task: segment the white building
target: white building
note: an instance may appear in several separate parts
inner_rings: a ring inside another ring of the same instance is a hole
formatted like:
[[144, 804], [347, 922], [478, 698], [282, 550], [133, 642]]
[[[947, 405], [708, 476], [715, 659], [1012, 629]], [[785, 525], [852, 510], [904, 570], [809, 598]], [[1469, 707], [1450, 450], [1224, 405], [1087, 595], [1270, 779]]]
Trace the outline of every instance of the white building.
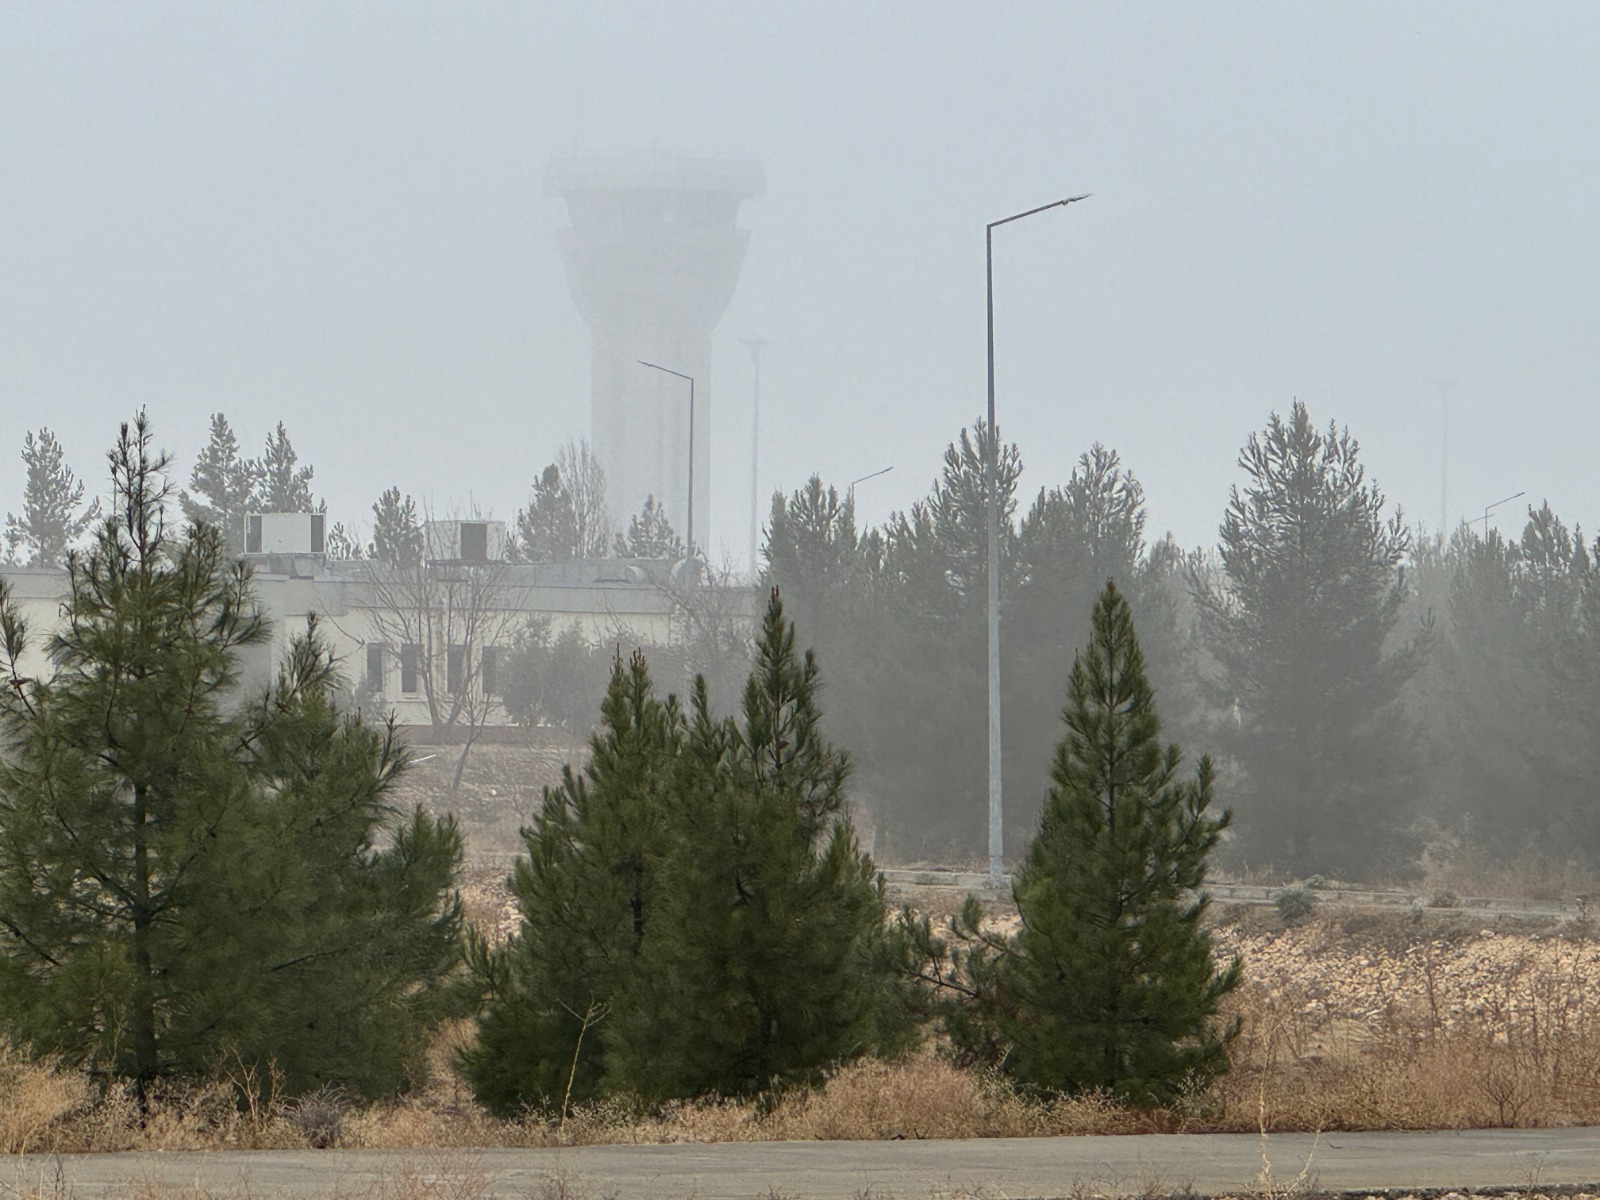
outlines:
[[[516, 565], [503, 560], [504, 525], [496, 522], [430, 522], [425, 531], [426, 559], [405, 570], [363, 560], [327, 560], [322, 551], [321, 515], [267, 514], [250, 518], [247, 541], [255, 596], [270, 624], [269, 642], [251, 652], [244, 667], [247, 684], [265, 684], [312, 617], [340, 664], [341, 671], [366, 702], [383, 705], [414, 740], [449, 739], [469, 726], [506, 726], [511, 721], [497, 699], [496, 660], [531, 618], [547, 619], [554, 633], [572, 626], [592, 645], [630, 648], [669, 642], [682, 615], [684, 562], [607, 559]], [[18, 669], [26, 677], [50, 672], [46, 643], [63, 616], [69, 581], [64, 569], [0, 568], [29, 630], [29, 648]]]

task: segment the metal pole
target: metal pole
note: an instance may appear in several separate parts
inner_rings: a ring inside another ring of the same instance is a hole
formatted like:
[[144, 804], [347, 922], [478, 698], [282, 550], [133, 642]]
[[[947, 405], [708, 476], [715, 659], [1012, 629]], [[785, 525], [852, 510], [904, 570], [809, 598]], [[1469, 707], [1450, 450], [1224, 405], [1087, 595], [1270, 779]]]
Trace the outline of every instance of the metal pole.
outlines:
[[695, 441], [694, 437], [695, 421], [695, 381], [692, 376], [646, 360], [635, 360], [641, 364], [687, 381], [689, 385], [689, 449], [687, 515], [687, 551], [690, 558], [694, 556], [694, 475]]
[[986, 516], [987, 529], [988, 773], [989, 828], [988, 833], [990, 886], [996, 888], [1002, 887], [1004, 873], [1003, 858], [1002, 741], [999, 594], [999, 540], [998, 439], [996, 435], [994, 321], [992, 255], [992, 224], [986, 227], [987, 390], [987, 415], [989, 450], [985, 463]]
[[894, 469], [892, 465], [853, 479], [848, 485], [847, 492], [847, 502], [853, 513], [854, 503], [854, 491], [857, 484], [888, 473]]
[[1486, 541], [1489, 530], [1490, 513], [1493, 509], [1511, 501], [1520, 498], [1526, 494], [1525, 490], [1495, 502], [1485, 507], [1482, 519], [1484, 526], [1484, 537]]
[[755, 578], [758, 567], [759, 496], [758, 479], [760, 415], [760, 353], [766, 343], [763, 339], [749, 338], [744, 341], [750, 349], [753, 367], [752, 432], [751, 455], [749, 538], [749, 556], [751, 576]]
[[695, 382], [692, 376], [689, 380], [689, 440], [688, 463], [687, 526], [687, 550], [689, 559], [693, 559], [695, 552], [694, 491], [695, 459]]
[[1003, 840], [999, 553], [1000, 524], [998, 486], [999, 440], [997, 435], [995, 405], [995, 352], [992, 253], [992, 235], [994, 228], [1052, 208], [1064, 206], [1086, 198], [1088, 194], [1065, 198], [988, 224], [986, 230], [987, 389], [987, 414], [989, 449], [985, 465], [987, 528], [988, 719], [989, 874], [991, 887], [1001, 887], [1004, 881]]

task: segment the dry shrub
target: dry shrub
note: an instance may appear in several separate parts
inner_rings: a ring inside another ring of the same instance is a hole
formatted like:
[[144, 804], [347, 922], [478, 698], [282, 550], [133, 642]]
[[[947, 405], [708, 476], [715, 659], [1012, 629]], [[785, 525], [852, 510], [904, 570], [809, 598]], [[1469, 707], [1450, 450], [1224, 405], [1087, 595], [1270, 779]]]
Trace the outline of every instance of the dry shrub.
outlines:
[[865, 1060], [839, 1068], [818, 1088], [784, 1097], [764, 1124], [764, 1135], [781, 1139], [871, 1139], [1039, 1136], [1129, 1132], [1137, 1125], [1136, 1117], [1101, 1095], [1041, 1100], [1018, 1092], [1001, 1076], [960, 1069], [930, 1052], [899, 1061]]
[[52, 1063], [30, 1061], [8, 1044], [0, 1042], [0, 1153], [13, 1154], [56, 1149], [55, 1136], [62, 1123], [89, 1106], [92, 1092], [80, 1074], [59, 1071]]
[[[625, 1096], [576, 1107], [565, 1120], [494, 1118], [477, 1104], [454, 1070], [455, 1053], [473, 1036], [470, 1020], [443, 1028], [431, 1052], [428, 1085], [399, 1100], [358, 1106], [332, 1094], [291, 1101], [279, 1097], [274, 1080], [236, 1066], [208, 1080], [164, 1084], [143, 1120], [126, 1090], [94, 1091], [80, 1074], [29, 1061], [0, 1046], [0, 1150], [293, 1148], [316, 1142], [383, 1150], [636, 1143], [1015, 1136], [1193, 1130], [1405, 1129], [1600, 1124], [1600, 945], [1469, 928], [1460, 916], [1375, 916], [1334, 910], [1288, 930], [1271, 918], [1235, 921], [1215, 928], [1219, 956], [1244, 955], [1248, 982], [1229, 999], [1229, 1013], [1242, 1021], [1231, 1073], [1172, 1112], [1133, 1113], [1100, 1096], [1047, 1099], [1023, 1094], [998, 1077], [957, 1068], [931, 1048], [894, 1062], [864, 1060], [838, 1067], [814, 1088], [795, 1088], [764, 1101], [713, 1099], [648, 1107]], [[420, 1175], [392, 1187], [420, 1188]]]
[[1442, 841], [1429, 849], [1423, 860], [1423, 878], [1419, 888], [1430, 895], [1453, 893], [1459, 897], [1492, 897], [1568, 904], [1600, 890], [1600, 877], [1575, 859], [1554, 858], [1529, 849], [1511, 858], [1458, 842]]
[[1600, 1120], [1600, 949], [1552, 938], [1505, 937], [1492, 932], [1430, 939], [1431, 925], [1392, 919], [1339, 939], [1341, 918], [1333, 917], [1316, 929], [1278, 935], [1221, 936], [1244, 955], [1250, 980], [1231, 1001], [1244, 1025], [1234, 1049], [1235, 1071], [1214, 1086], [1218, 1128], [1248, 1130], [1263, 1118], [1269, 1130], [1458, 1128], [1587, 1124]]

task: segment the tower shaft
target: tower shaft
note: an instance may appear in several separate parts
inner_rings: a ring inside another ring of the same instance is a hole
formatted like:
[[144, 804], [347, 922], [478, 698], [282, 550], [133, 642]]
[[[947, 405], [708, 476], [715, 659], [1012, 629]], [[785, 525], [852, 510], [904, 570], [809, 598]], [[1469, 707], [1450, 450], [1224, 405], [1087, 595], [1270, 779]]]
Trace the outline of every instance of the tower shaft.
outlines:
[[[736, 224], [740, 202], [762, 191], [761, 169], [754, 163], [651, 153], [613, 158], [573, 158], [554, 163], [547, 177], [547, 191], [566, 200], [571, 225], [560, 233], [560, 248], [573, 298], [589, 326], [592, 339], [592, 447], [607, 477], [608, 497], [614, 516], [623, 524], [654, 495], [681, 536], [687, 529], [692, 452], [697, 542], [709, 546], [712, 334], [734, 293], [749, 235]], [[694, 378], [694, 446], [690, 446], [690, 390], [677, 378], [639, 366], [642, 358]]]

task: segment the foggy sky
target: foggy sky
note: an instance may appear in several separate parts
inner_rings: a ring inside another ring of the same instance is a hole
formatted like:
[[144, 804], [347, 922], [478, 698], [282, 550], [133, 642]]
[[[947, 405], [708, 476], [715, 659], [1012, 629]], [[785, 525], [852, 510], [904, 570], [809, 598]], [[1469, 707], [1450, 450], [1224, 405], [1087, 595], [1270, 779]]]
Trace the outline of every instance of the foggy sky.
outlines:
[[[146, 404], [185, 481], [213, 410], [227, 411], [249, 454], [281, 418], [336, 518], [365, 525], [378, 492], [393, 483], [442, 510], [473, 504], [508, 519], [561, 441], [588, 433], [589, 342], [556, 256], [564, 206], [541, 193], [544, 167], [560, 154], [649, 147], [753, 157], [764, 165], [768, 190], [742, 210], [751, 239], [741, 283], [714, 345], [712, 550], [742, 561], [747, 529], [750, 362], [740, 338], [765, 337], [762, 490], [797, 487], [813, 469], [835, 484], [892, 465], [857, 494], [872, 522], [926, 492], [943, 447], [984, 405], [983, 224], [1072, 192], [1094, 198], [996, 232], [998, 400], [1002, 433], [1022, 444], [1026, 492], [1061, 481], [1093, 440], [1118, 448], [1149, 491], [1152, 532], [1213, 545], [1240, 443], [1295, 397], [1352, 427], [1371, 476], [1430, 527], [1441, 521], [1441, 394], [1450, 394], [1448, 523], [1522, 488], [1591, 532], [1600, 527], [1600, 216], [1600, 6], [1573, 4], [1107, 5], [676, 4], [9, 5], [0, 14], [0, 512], [20, 510], [22, 432], [49, 424], [96, 489], [117, 422]], [[1498, 510], [1500, 526], [1519, 530], [1520, 503]]]

